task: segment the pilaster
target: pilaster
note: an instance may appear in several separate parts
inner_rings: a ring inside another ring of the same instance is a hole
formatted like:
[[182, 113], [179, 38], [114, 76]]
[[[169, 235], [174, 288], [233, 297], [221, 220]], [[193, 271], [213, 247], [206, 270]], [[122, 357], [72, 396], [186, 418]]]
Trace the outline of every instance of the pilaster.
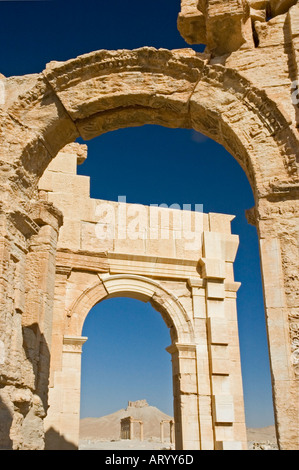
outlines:
[[234, 282], [231, 268], [236, 255], [238, 244], [238, 237], [234, 235], [225, 235], [220, 233], [204, 232], [204, 238], [203, 249], [204, 257], [200, 259], [201, 273], [202, 277], [205, 281], [206, 320], [211, 392], [214, 445], [214, 449], [239, 448], [246, 449], [246, 433], [241, 373], [236, 312], [236, 293], [241, 283]]

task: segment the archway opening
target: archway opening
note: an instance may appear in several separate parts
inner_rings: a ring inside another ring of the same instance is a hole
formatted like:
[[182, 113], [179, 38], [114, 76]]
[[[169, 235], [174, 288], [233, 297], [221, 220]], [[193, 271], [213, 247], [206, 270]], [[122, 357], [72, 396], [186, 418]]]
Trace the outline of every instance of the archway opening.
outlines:
[[[171, 357], [165, 349], [171, 342], [169, 331], [162, 318], [151, 305], [132, 298], [118, 297], [102, 301], [92, 308], [84, 323], [82, 335], [89, 338], [84, 345], [82, 355], [80, 427], [80, 449], [89, 448], [103, 449], [130, 448], [131, 440], [121, 439], [121, 419], [132, 416], [136, 421], [133, 437], [134, 445], [143, 449], [173, 447], [170, 442], [169, 427], [165, 426], [161, 443], [161, 421], [173, 421], [173, 402]], [[142, 436], [141, 436], [138, 422], [142, 422]]]
[[[193, 211], [195, 204], [202, 204], [204, 212], [218, 212], [231, 214], [236, 216], [232, 223], [232, 232], [238, 234], [241, 240], [235, 264], [235, 279], [242, 284], [237, 296], [238, 316], [246, 421], [248, 428], [272, 426], [274, 421], [271, 381], [260, 266], [258, 239], [255, 227], [249, 226], [244, 211], [254, 205], [254, 199], [250, 185], [244, 172], [236, 161], [222, 146], [191, 129], [170, 129], [159, 126], [142, 126], [144, 127], [122, 129], [105, 134], [88, 142], [89, 156], [84, 164], [78, 167], [78, 174], [91, 175], [91, 197], [116, 201], [119, 196], [125, 196], [128, 203], [177, 205], [190, 204]], [[97, 157], [105, 155], [105, 159]], [[110, 176], [102, 178], [104, 174]]]

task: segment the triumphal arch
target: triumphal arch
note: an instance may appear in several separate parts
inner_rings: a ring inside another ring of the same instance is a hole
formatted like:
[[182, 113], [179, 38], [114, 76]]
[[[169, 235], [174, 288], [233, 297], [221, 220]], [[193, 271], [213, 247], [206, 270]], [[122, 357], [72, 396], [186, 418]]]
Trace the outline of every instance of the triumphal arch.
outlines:
[[259, 238], [277, 436], [280, 449], [299, 449], [299, 291], [298, 215], [299, 99], [298, 91], [299, 35], [299, 4], [293, 0], [182, 0], [177, 27], [188, 44], [206, 44], [205, 52], [197, 53], [191, 48], [171, 51], [146, 47], [137, 50], [97, 51], [63, 62], [50, 62], [42, 73], [18, 77], [0, 77], [0, 143], [1, 224], [0, 265], [0, 447], [13, 449], [76, 448], [78, 441], [81, 348], [86, 338], [82, 337], [82, 325], [90, 309], [101, 300], [115, 296], [129, 296], [151, 303], [162, 316], [170, 331], [169, 352], [172, 358], [176, 449], [246, 449], [246, 437], [236, 311], [236, 297], [239, 285], [232, 274], [239, 238], [231, 233], [231, 215], [147, 207], [90, 199], [88, 178], [77, 175], [76, 168], [86, 157], [86, 148], [75, 141], [80, 137], [86, 141], [107, 132], [124, 127], [153, 124], [177, 128], [193, 128], [220, 143], [234, 156], [246, 173], [254, 194], [255, 206], [247, 211], [248, 221], [256, 226]]

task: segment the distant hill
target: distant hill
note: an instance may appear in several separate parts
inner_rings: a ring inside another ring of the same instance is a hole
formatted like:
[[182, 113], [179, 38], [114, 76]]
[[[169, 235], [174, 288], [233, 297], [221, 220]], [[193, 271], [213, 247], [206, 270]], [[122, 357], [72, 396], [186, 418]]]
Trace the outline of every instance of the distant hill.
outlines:
[[[144, 421], [143, 422], [144, 439], [156, 438], [160, 438], [160, 424], [161, 420], [171, 420], [174, 418], [167, 415], [157, 408], [148, 404], [145, 400], [140, 400], [136, 402], [128, 402], [128, 407], [125, 409], [121, 409], [111, 414], [97, 418], [85, 418], [80, 421], [80, 439], [85, 439], [98, 440], [104, 439], [111, 440], [120, 438], [120, 421], [122, 418], [131, 416], [136, 419]], [[169, 438], [169, 427], [166, 423], [164, 426], [164, 434], [165, 438]], [[136, 424], [136, 434], [140, 430]]]
[[277, 442], [276, 439], [275, 426], [273, 425], [261, 428], [247, 428], [247, 437], [249, 442], [254, 442], [265, 443], [270, 442], [274, 444], [278, 443]]
[[[160, 439], [160, 422], [163, 420], [170, 420], [174, 418], [164, 413], [156, 407], [150, 405], [144, 400], [140, 400], [135, 402], [128, 402], [127, 409], [121, 409], [111, 414], [97, 418], [85, 418], [80, 421], [80, 440], [106, 440], [108, 441], [120, 439], [120, 422], [122, 418], [130, 416], [136, 419], [143, 421], [144, 431], [144, 440]], [[257, 443], [264, 444], [271, 443], [271, 447], [277, 447], [274, 425], [262, 428], [247, 428], [248, 447], [252, 449], [253, 443]], [[166, 423], [164, 426], [164, 437], [169, 440], [169, 427]], [[139, 428], [137, 423], [135, 429], [137, 439]]]

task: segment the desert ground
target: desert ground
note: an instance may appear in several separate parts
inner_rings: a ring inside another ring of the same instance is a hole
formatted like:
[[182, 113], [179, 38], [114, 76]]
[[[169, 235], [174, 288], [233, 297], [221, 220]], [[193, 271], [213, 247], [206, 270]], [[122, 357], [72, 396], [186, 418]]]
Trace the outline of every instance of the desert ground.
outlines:
[[[134, 404], [125, 409], [121, 409], [111, 414], [97, 418], [85, 418], [80, 421], [80, 439], [79, 450], [170, 450], [174, 449], [174, 444], [170, 442], [169, 427], [164, 423], [164, 432], [165, 438], [163, 443], [160, 439], [160, 421], [174, 419], [155, 407], [147, 404], [144, 406], [134, 406]], [[248, 450], [278, 450], [275, 434], [275, 425], [262, 428], [247, 428], [248, 444]], [[136, 428], [136, 440], [120, 439], [120, 420], [127, 416], [131, 416], [136, 419], [142, 420], [144, 424], [144, 440], [140, 441], [138, 434], [138, 425]]]

